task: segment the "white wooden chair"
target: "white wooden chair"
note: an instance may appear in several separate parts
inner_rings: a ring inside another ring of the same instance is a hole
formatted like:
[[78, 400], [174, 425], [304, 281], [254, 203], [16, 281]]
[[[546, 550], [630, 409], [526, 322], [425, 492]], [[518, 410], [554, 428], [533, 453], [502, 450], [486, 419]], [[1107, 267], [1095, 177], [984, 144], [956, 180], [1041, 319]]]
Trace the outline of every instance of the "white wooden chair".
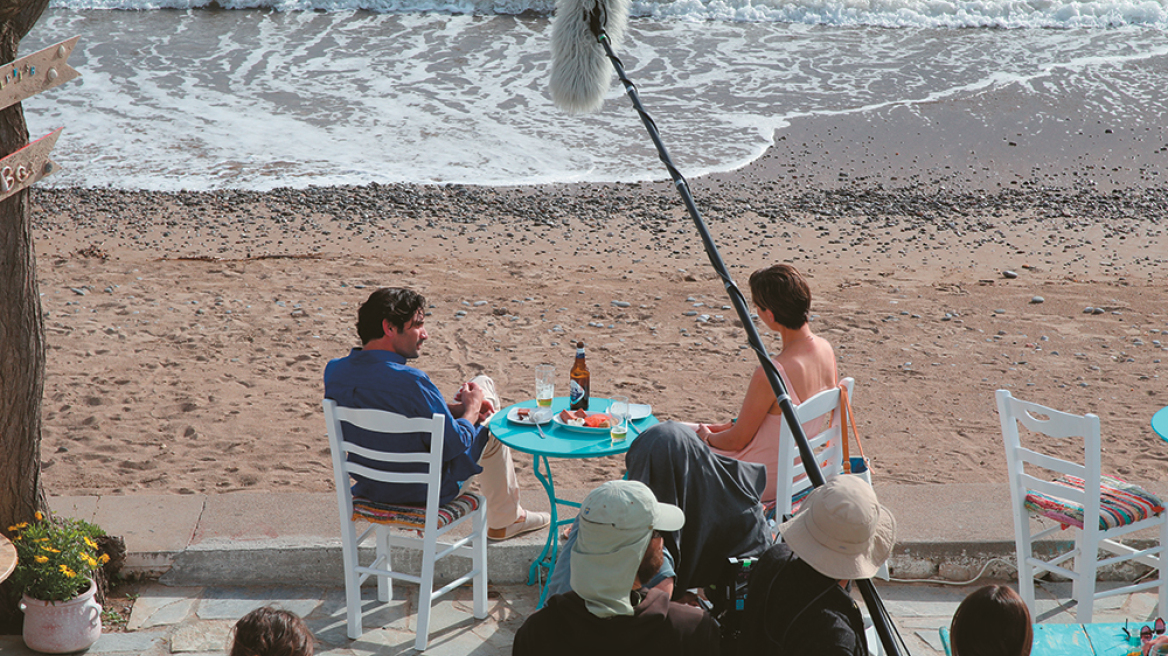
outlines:
[[[1092, 414], [1072, 415], [1012, 397], [1009, 391], [998, 390], [996, 395], [1006, 453], [1015, 531], [1020, 594], [1032, 613], [1036, 617], [1034, 577], [1042, 571], [1052, 572], [1073, 580], [1073, 597], [1077, 604], [1077, 622], [1090, 624], [1096, 599], [1159, 587], [1159, 616], [1168, 616], [1168, 573], [1165, 568], [1165, 548], [1168, 544], [1168, 516], [1159, 500], [1138, 487], [1101, 474], [1100, 418]], [[1158, 569], [1156, 580], [1096, 592], [1096, 581], [1098, 569], [1131, 559]], [[1069, 527], [1075, 531], [1074, 546], [1045, 560], [1034, 555], [1034, 542]], [[1114, 538], [1147, 528], [1158, 528], [1158, 545], [1140, 551], [1118, 542]], [[1075, 451], [1082, 446], [1084, 463], [1071, 462], [1049, 455], [1057, 449]], [[1056, 524], [1034, 534], [1030, 533], [1030, 514], [1054, 520]], [[1018, 426], [1027, 428], [1025, 447]], [[1099, 559], [1100, 550], [1115, 556]], [[1073, 569], [1062, 566], [1073, 557]], [[1051, 472], [1060, 477], [1057, 481], [1048, 480]]]
[[[335, 401], [325, 399], [323, 404], [329, 437], [341, 524], [348, 627], [348, 636], [354, 640], [363, 634], [360, 586], [369, 576], [377, 577], [378, 599], [384, 603], [392, 598], [392, 578], [409, 581], [420, 585], [415, 648], [420, 651], [427, 647], [431, 606], [434, 599], [473, 579], [473, 615], [480, 620], [487, 615], [486, 500], [479, 495], [464, 494], [447, 504], [439, 505], [445, 423], [444, 416], [436, 413], [432, 417], [410, 418], [385, 411], [339, 407]], [[418, 483], [428, 485], [426, 507], [381, 504], [353, 497], [350, 478], [353, 474], [384, 483]], [[371, 449], [344, 440], [342, 423], [387, 435], [386, 439], [393, 439], [393, 434], [430, 433], [431, 450], [427, 453], [396, 453]], [[435, 562], [451, 553], [471, 558], [471, 570], [438, 590], [434, 590]], [[394, 545], [422, 550], [420, 576], [393, 570], [390, 551]], [[419, 473], [392, 473], [348, 461], [348, 453], [381, 463], [423, 465]], [[439, 538], [469, 518], [471, 522], [471, 534], [449, 543], [439, 542]], [[375, 538], [375, 557], [367, 567], [359, 564], [359, 546], [371, 536]], [[393, 527], [421, 532], [421, 537], [391, 531]], [[355, 521], [369, 521], [371, 525], [358, 535]]]
[[[839, 386], [818, 393], [794, 407], [799, 424], [804, 425], [819, 417], [830, 415], [830, 420], [824, 420], [818, 434], [807, 436], [809, 445], [815, 454], [815, 458], [825, 479], [844, 473], [843, 462], [843, 417], [841, 409], [841, 390]], [[784, 420], [780, 435], [775, 519], [780, 523], [783, 518], [794, 514], [805, 497], [813, 488], [800, 459], [800, 455], [789, 427]], [[851, 399], [854, 386], [854, 379], [849, 377], [839, 381]], [[889, 576], [887, 563], [881, 565], [875, 577], [887, 580]], [[776, 540], [781, 540], [781, 535], [776, 534]]]
[[[817, 434], [806, 436], [824, 478], [843, 472], [841, 396], [839, 387], [834, 387], [817, 394], [794, 407], [795, 414], [800, 424], [804, 425], [819, 417], [830, 414], [830, 421], [825, 420], [822, 424], [823, 428]], [[794, 513], [803, 497], [811, 490], [812, 485], [805, 472], [795, 440], [785, 420], [780, 431], [775, 519], [779, 521]], [[844, 385], [850, 398], [855, 380], [846, 377], [840, 384]]]

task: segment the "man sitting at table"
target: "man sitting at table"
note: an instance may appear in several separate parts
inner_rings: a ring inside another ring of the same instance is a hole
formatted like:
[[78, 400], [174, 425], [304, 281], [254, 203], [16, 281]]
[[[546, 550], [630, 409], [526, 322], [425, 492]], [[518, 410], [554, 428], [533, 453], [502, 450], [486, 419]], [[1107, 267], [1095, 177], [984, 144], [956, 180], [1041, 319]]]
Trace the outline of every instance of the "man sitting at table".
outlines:
[[667, 593], [659, 588], [641, 589], [640, 582], [655, 576], [663, 561], [663, 540], [659, 531], [677, 531], [685, 524], [685, 516], [677, 506], [658, 502], [649, 488], [637, 481], [609, 481], [590, 493], [583, 502], [578, 519], [578, 535], [572, 550], [571, 591], [550, 597], [545, 607], [529, 617], [514, 637], [512, 655], [519, 656], [554, 653], [562, 655], [629, 654], [656, 654], [716, 656], [720, 651], [720, 632], [717, 622], [702, 609], [670, 601]]
[[[488, 539], [505, 540], [549, 525], [550, 514], [523, 510], [519, 503], [519, 492], [509, 448], [490, 435], [487, 420], [501, 405], [492, 380], [481, 375], [463, 384], [449, 404], [425, 373], [406, 364], [407, 360], [418, 358], [421, 345], [429, 337], [424, 326], [426, 300], [421, 294], [405, 288], [384, 288], [374, 291], [358, 311], [357, 331], [364, 347], [354, 348], [348, 356], [330, 361], [324, 371], [325, 397], [344, 407], [386, 410], [410, 417], [428, 417], [437, 412], [446, 418], [440, 503], [446, 503], [457, 497], [465, 480], [481, 472], [480, 484], [487, 501]], [[421, 484], [389, 484], [354, 476], [353, 495], [376, 502], [392, 504], [425, 504], [425, 486]], [[361, 446], [400, 452], [419, 452], [429, 450], [429, 435], [401, 436], [390, 445], [381, 435], [345, 425], [345, 438]], [[385, 467], [351, 454], [351, 460], [372, 466]]]

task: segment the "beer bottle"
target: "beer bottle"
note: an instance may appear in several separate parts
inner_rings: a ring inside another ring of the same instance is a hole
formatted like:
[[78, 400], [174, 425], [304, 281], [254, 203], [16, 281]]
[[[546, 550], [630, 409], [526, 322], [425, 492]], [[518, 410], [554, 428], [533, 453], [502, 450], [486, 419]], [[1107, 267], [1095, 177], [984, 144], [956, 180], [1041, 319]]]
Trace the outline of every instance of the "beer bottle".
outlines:
[[575, 362], [570, 371], [570, 409], [574, 410], [581, 409], [587, 410], [589, 405], [590, 391], [590, 374], [586, 364], [584, 342], [578, 341]]

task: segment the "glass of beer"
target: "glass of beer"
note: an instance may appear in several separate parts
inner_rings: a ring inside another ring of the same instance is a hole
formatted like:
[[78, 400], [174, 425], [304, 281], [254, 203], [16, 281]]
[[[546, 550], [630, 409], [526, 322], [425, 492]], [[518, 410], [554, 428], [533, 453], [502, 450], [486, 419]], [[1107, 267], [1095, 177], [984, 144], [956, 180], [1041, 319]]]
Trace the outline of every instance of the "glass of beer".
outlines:
[[608, 412], [610, 419], [610, 435], [614, 444], [626, 441], [629, 425], [629, 420], [630, 408], [628, 396], [612, 396]]
[[553, 365], [549, 364], [536, 365], [535, 372], [535, 385], [537, 406], [542, 407], [550, 407], [554, 398], [555, 380], [555, 369]]

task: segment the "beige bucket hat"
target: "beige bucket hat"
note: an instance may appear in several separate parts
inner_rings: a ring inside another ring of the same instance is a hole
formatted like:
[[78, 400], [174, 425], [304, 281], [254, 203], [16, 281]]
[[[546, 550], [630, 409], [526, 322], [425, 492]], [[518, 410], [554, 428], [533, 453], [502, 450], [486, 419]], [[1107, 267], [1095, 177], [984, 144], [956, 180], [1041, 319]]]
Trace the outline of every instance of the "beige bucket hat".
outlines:
[[895, 543], [896, 523], [891, 511], [880, 505], [872, 487], [856, 475], [839, 475], [830, 478], [823, 486], [815, 489], [808, 495], [795, 517], [781, 525], [779, 529], [783, 539], [797, 556], [825, 576], [842, 580], [871, 578], [888, 557]]

